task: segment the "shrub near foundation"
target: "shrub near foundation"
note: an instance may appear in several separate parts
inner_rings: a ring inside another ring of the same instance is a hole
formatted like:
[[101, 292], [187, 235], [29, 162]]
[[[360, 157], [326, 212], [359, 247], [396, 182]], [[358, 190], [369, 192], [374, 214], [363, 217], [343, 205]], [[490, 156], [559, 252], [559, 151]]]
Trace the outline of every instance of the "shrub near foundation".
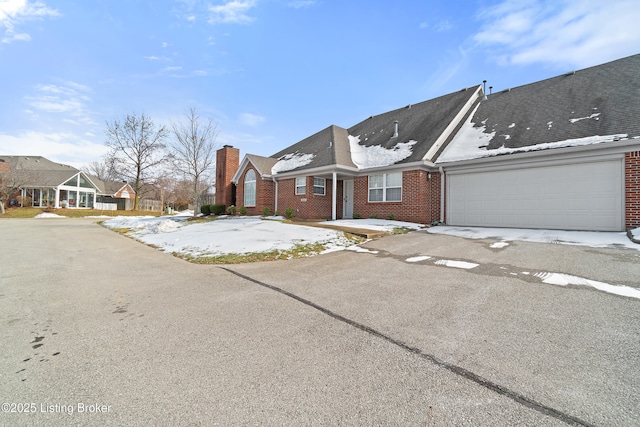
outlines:
[[225, 213], [226, 206], [223, 204], [213, 204], [208, 206], [210, 206], [210, 214], [213, 215], [217, 215], [215, 216], [221, 215]]

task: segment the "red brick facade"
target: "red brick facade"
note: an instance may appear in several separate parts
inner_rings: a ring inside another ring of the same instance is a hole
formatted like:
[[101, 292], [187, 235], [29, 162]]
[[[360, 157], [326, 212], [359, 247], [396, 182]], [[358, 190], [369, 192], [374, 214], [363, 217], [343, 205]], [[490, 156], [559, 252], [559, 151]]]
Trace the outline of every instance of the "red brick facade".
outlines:
[[[354, 207], [353, 212], [363, 218], [376, 217], [386, 219], [392, 215], [395, 220], [429, 224], [440, 219], [440, 173], [415, 170], [402, 172], [402, 202], [368, 202], [368, 176], [354, 177]], [[325, 179], [325, 195], [314, 194], [314, 176], [306, 176], [305, 194], [296, 194], [295, 178], [279, 180], [277, 184], [278, 201], [277, 205], [279, 214], [284, 215], [287, 208], [292, 208], [295, 217], [301, 219], [332, 219], [332, 179]], [[271, 180], [262, 180], [255, 169], [250, 164], [243, 172], [236, 189], [237, 207], [244, 206], [244, 179], [248, 170], [253, 169], [256, 173], [256, 207], [247, 207], [247, 215], [262, 215], [264, 207], [268, 207], [274, 213], [275, 185]], [[338, 180], [336, 199], [336, 218], [343, 218], [343, 180]]]
[[233, 197], [233, 184], [230, 182], [239, 167], [240, 155], [239, 149], [226, 145], [216, 152], [216, 203], [228, 206], [235, 204]]
[[633, 152], [625, 153], [625, 225], [626, 229], [640, 227], [640, 151]]
[[[295, 178], [278, 181], [278, 209], [281, 215], [284, 215], [286, 208], [293, 208], [295, 217], [303, 219], [332, 219], [332, 185], [333, 181], [330, 179], [325, 179], [325, 195], [314, 194], [314, 176], [306, 176], [306, 183], [305, 194], [295, 194]], [[337, 193], [337, 218], [342, 218], [342, 198], [343, 184], [342, 180], [338, 180]]]
[[[270, 180], [263, 180], [257, 170], [250, 165], [244, 169], [244, 170], [236, 188], [236, 208], [244, 207], [247, 209], [247, 215], [262, 215], [265, 207], [269, 208], [272, 214], [274, 211], [274, 202], [275, 198], [274, 187], [274, 182]], [[255, 206], [244, 206], [244, 196], [245, 180], [246, 175], [249, 170], [254, 170], [256, 177], [256, 201]]]
[[369, 176], [356, 177], [354, 181], [354, 214], [359, 214], [363, 219], [375, 216], [382, 219], [387, 219], [391, 214], [396, 220], [427, 224], [440, 219], [440, 174], [436, 172], [430, 172], [419, 170], [403, 171], [402, 180], [402, 202], [368, 202], [368, 185]]
[[[439, 172], [430, 172], [419, 170], [411, 170], [402, 172], [402, 202], [370, 202], [368, 185], [369, 177], [365, 175], [353, 177], [354, 185], [354, 214], [364, 218], [374, 217], [386, 219], [392, 215], [396, 220], [427, 224], [440, 220], [441, 198], [441, 176]], [[313, 194], [314, 176], [307, 176], [305, 194], [295, 194], [295, 178], [285, 179], [278, 181], [278, 211], [283, 216], [287, 208], [293, 208], [295, 217], [302, 219], [332, 219], [332, 179], [326, 179], [325, 195]], [[625, 228], [640, 227], [640, 151], [625, 153]], [[273, 213], [275, 208], [275, 183], [270, 180], [262, 180], [256, 170], [256, 207], [247, 207], [247, 215], [262, 215], [264, 207], [268, 207]], [[337, 180], [336, 218], [343, 218], [343, 180]], [[251, 166], [249, 164], [237, 186], [237, 207], [242, 206], [244, 201], [244, 177]]]

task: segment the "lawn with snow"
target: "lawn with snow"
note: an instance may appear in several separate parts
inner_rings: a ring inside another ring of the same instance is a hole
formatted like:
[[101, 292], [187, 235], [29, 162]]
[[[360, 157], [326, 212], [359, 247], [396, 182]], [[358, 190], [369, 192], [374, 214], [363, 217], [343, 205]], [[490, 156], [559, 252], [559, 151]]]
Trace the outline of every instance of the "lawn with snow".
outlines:
[[119, 217], [102, 222], [104, 226], [115, 229], [126, 229], [131, 230], [128, 234], [141, 242], [158, 248], [166, 252], [189, 258], [213, 258], [233, 254], [249, 254], [293, 251], [308, 246], [314, 246], [312, 253], [323, 252], [348, 249], [354, 245], [355, 241], [346, 237], [342, 231], [286, 223], [278, 220], [266, 220], [259, 217], [232, 217], [196, 223], [186, 221], [187, 217]]

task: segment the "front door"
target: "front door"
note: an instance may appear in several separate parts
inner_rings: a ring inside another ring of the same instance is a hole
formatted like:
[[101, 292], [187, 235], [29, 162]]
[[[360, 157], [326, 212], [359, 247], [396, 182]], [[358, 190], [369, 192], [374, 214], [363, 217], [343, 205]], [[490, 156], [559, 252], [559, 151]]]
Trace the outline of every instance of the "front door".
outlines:
[[343, 180], [343, 218], [353, 218], [353, 211], [354, 205], [353, 201], [354, 197], [354, 184], [353, 180]]

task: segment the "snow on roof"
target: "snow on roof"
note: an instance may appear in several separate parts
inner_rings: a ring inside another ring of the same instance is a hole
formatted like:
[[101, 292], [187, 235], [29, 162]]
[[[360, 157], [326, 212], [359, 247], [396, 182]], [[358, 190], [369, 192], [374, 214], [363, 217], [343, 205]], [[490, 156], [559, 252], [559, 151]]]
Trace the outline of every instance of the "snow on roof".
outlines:
[[278, 162], [271, 168], [272, 175], [282, 172], [284, 172], [296, 169], [300, 167], [305, 166], [312, 162], [316, 154], [290, 153], [284, 155], [280, 157]]
[[[458, 132], [439, 157], [436, 163], [442, 163], [475, 159], [507, 154], [523, 152], [538, 151], [547, 149], [556, 148], [591, 145], [629, 138], [627, 134], [598, 135], [539, 144], [517, 148], [500, 147], [496, 149], [487, 150], [487, 146], [495, 136], [496, 132], [487, 132], [486, 121], [481, 122], [481, 127], [472, 122], [475, 113], [475, 109]], [[511, 136], [506, 134], [502, 135], [507, 141]], [[597, 118], [597, 116], [583, 118]], [[551, 126], [552, 122], [547, 123]]]
[[414, 140], [402, 143], [398, 143], [393, 147], [389, 149], [377, 145], [367, 146], [363, 146], [359, 144], [360, 140], [360, 135], [356, 136], [348, 135], [352, 160], [352, 162], [360, 169], [389, 166], [403, 160], [412, 155], [412, 147], [418, 142]]

